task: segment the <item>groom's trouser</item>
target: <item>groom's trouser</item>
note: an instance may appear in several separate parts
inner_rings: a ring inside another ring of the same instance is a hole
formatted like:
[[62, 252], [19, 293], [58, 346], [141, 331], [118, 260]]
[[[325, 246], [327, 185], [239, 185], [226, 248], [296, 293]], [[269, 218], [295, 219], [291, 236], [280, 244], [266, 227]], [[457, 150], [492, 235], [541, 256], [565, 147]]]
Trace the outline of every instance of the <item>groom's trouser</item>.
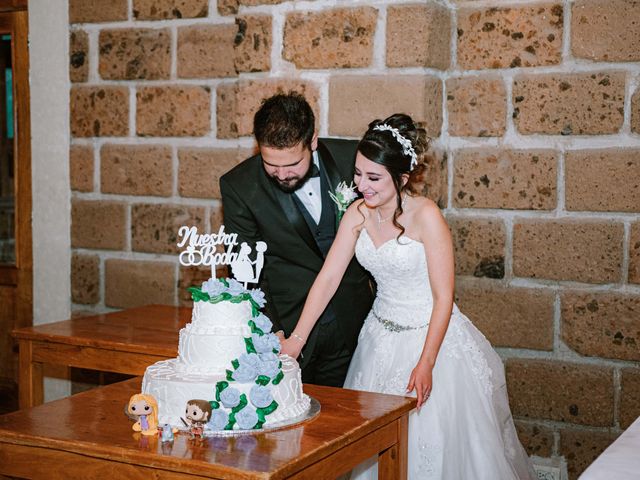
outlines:
[[327, 323], [322, 323], [318, 325], [318, 334], [315, 347], [310, 359], [302, 371], [302, 382], [306, 383], [329, 386], [342, 387], [344, 383], [353, 352], [348, 349], [344, 340], [343, 335], [338, 326], [338, 321], [334, 320]]

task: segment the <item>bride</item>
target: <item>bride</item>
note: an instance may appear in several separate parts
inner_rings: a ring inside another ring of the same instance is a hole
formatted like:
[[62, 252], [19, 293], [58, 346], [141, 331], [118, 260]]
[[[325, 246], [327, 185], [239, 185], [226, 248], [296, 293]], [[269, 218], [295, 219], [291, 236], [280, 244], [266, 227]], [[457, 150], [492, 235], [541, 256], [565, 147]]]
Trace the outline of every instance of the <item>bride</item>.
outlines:
[[[371, 272], [377, 282], [377, 296], [362, 329], [345, 384], [345, 388], [417, 397], [417, 410], [410, 414], [409, 429], [408, 476], [412, 480], [435, 479], [447, 480], [480, 479], [534, 479], [535, 475], [528, 457], [518, 440], [509, 407], [502, 362], [483, 335], [454, 304], [454, 259], [449, 229], [439, 209], [431, 200], [415, 195], [410, 184], [425, 168], [418, 160], [426, 148], [426, 134], [406, 114], [395, 114], [384, 120], [373, 121], [358, 146], [354, 181], [363, 198], [353, 203], [345, 214], [324, 265], [311, 289], [296, 328], [282, 344], [282, 353], [297, 358], [318, 318], [332, 297], [353, 255]], [[360, 480], [377, 478], [376, 458], [372, 458], [354, 471], [351, 478]]]

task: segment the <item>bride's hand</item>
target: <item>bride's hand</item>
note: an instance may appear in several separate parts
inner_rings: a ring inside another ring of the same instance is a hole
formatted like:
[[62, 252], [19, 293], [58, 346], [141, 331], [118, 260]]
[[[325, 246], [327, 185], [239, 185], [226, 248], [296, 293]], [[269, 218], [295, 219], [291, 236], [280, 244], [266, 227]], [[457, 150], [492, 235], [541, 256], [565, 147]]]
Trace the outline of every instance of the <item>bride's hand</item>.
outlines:
[[432, 371], [433, 367], [425, 363], [419, 362], [411, 373], [408, 385], [407, 386], [407, 393], [409, 393], [415, 389], [417, 397], [417, 410], [419, 411], [422, 406], [430, 396], [432, 388]]
[[300, 356], [302, 349], [304, 346], [304, 342], [293, 336], [291, 336], [285, 340], [281, 340], [281, 348], [280, 355], [288, 355], [296, 360]]

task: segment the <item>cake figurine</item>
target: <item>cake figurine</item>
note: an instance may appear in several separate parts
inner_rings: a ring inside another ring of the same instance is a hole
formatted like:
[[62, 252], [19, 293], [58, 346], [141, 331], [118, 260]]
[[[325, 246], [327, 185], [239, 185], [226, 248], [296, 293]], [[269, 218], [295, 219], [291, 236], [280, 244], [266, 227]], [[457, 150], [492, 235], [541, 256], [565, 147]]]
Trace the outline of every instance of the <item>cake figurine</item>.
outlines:
[[[238, 254], [234, 250], [237, 245], [237, 234], [225, 233], [223, 225], [216, 234], [198, 235], [196, 227], [180, 227], [178, 248], [186, 247], [179, 257], [181, 265], [211, 265], [212, 277], [198, 286], [189, 287], [193, 302], [191, 321], [179, 331], [178, 358], [159, 361], [145, 370], [141, 392], [155, 396], [158, 402], [159, 422], [203, 435], [226, 431], [252, 431], [274, 426], [286, 425], [302, 418], [309, 410], [311, 399], [302, 392], [301, 371], [296, 360], [288, 356], [279, 357], [280, 341], [272, 331], [272, 322], [260, 311], [266, 304], [264, 293], [259, 288], [247, 289], [247, 283], [257, 282], [264, 262], [265, 242], [255, 244], [255, 260], [251, 260], [251, 247], [244, 243]], [[215, 271], [218, 264], [235, 265], [240, 278], [215, 278]], [[224, 247], [223, 253], [218, 247]]]
[[210, 403], [206, 400], [195, 399], [197, 400], [189, 400], [187, 404], [185, 413], [186, 419], [185, 423], [187, 424], [192, 438], [197, 436], [202, 437], [204, 433], [204, 425], [209, 421], [212, 409]]
[[144, 435], [155, 435], [159, 432], [157, 428], [158, 422], [158, 408], [156, 400], [153, 396], [146, 394], [134, 394], [130, 399], [128, 403], [127, 412], [130, 417], [136, 420], [132, 427], [134, 431], [142, 433]]

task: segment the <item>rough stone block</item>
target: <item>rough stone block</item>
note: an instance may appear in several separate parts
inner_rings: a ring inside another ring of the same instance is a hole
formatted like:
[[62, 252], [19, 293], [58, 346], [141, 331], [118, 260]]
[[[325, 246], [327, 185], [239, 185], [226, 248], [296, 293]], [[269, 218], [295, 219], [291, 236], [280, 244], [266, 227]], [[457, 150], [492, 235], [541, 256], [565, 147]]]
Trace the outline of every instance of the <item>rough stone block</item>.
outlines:
[[436, 4], [420, 5], [390, 6], [387, 10], [386, 49], [386, 64], [390, 67], [406, 67], [415, 66], [430, 67], [445, 70], [449, 67], [450, 61], [451, 13], [446, 7]]
[[175, 254], [179, 253], [177, 246], [179, 228], [184, 225], [197, 227], [200, 232], [204, 231], [204, 207], [161, 204], [136, 204], [132, 206], [131, 219], [131, 243], [133, 251], [156, 253]]
[[598, 0], [578, 0], [572, 4], [571, 21], [571, 51], [574, 56], [599, 61], [623, 62], [628, 61], [640, 61], [640, 5], [637, 0], [609, 0], [605, 2]]
[[127, 20], [128, 14], [128, 0], [69, 0], [69, 23], [94, 23], [114, 21]]
[[220, 199], [219, 178], [236, 165], [249, 156], [248, 150], [230, 149], [186, 148], [179, 150], [178, 190], [182, 197], [212, 198]]
[[490, 7], [479, 9], [475, 7], [466, 8], [462, 7], [458, 10], [457, 27], [457, 53], [458, 65], [463, 69], [505, 68], [541, 66], [561, 63], [563, 27], [563, 7], [559, 2], [527, 6], [498, 8]]
[[621, 281], [623, 224], [611, 222], [587, 221], [555, 221], [521, 220], [514, 225], [513, 238], [513, 270], [515, 276], [595, 283], [608, 283]]
[[331, 78], [329, 88], [329, 134], [339, 136], [361, 137], [365, 133], [368, 123], [377, 118], [383, 119], [391, 114], [400, 112], [408, 114], [417, 122], [423, 123], [430, 138], [439, 136], [442, 124], [442, 82], [437, 76], [335, 76]]
[[70, 62], [69, 75], [71, 82], [86, 82], [88, 78], [89, 56], [88, 34], [84, 31], [75, 29], [70, 31], [70, 43], [69, 48]]
[[72, 200], [71, 211], [71, 246], [75, 248], [87, 248], [100, 249], [123, 250], [126, 245], [126, 204], [118, 202]]
[[70, 185], [72, 190], [86, 192], [93, 191], [94, 157], [93, 146], [73, 145], [70, 148], [69, 162], [70, 172]]
[[238, 13], [239, 6], [275, 5], [282, 3], [288, 0], [217, 0], [218, 12], [222, 15], [232, 15]]
[[577, 480], [583, 471], [619, 436], [613, 432], [604, 432], [596, 430], [560, 428], [560, 437], [559, 454], [565, 457], [567, 461], [567, 468], [569, 476], [569, 480]]
[[132, 11], [133, 9], [133, 17], [138, 20], [159, 20], [189, 18], [203, 18], [208, 16], [208, 0], [133, 0]]
[[121, 260], [117, 259], [110, 259], [105, 261], [105, 306], [119, 308], [127, 308], [151, 304], [175, 305], [176, 269], [174, 262]]
[[220, 227], [224, 222], [222, 205], [218, 205], [217, 207], [212, 207], [209, 219], [210, 219], [210, 224], [212, 232], [218, 231]]
[[82, 304], [95, 304], [99, 302], [100, 298], [100, 258], [96, 255], [85, 255], [74, 253], [71, 259], [71, 296], [72, 302]]
[[316, 12], [295, 12], [287, 14], [284, 30], [283, 49], [283, 58], [294, 63], [299, 68], [353, 68], [370, 66], [373, 53], [373, 44], [378, 12], [376, 8], [366, 7], [327, 10]]
[[640, 212], [640, 149], [624, 148], [613, 148], [608, 149], [569, 151], [565, 156], [565, 193], [567, 210]]
[[476, 277], [485, 277], [497, 279], [504, 278], [504, 268], [506, 233], [504, 225], [500, 219], [484, 219], [457, 217], [448, 216], [447, 220], [452, 234], [455, 258], [455, 274], [460, 275], [472, 275]]
[[448, 196], [448, 177], [447, 152], [441, 148], [430, 147], [423, 160], [426, 169], [422, 175], [415, 178], [415, 182], [413, 185], [417, 193], [431, 199], [442, 209], [446, 208]]
[[70, 89], [70, 129], [73, 137], [127, 136], [129, 126], [129, 92], [127, 87], [93, 87], [77, 86]]
[[136, 95], [137, 107], [136, 118], [137, 134], [141, 136], [204, 136], [210, 131], [211, 95], [209, 87], [193, 86], [186, 86], [152, 87], [145, 87], [138, 90]]
[[317, 86], [310, 82], [292, 79], [268, 79], [264, 80], [242, 80], [235, 83], [221, 84], [217, 89], [217, 138], [234, 138], [251, 135], [253, 131], [253, 119], [263, 100], [279, 93], [287, 93], [291, 91], [295, 91], [305, 96], [315, 114], [317, 129], [319, 124], [319, 91]]
[[634, 222], [631, 226], [631, 231], [629, 247], [629, 258], [630, 256], [628, 278], [630, 283], [640, 284], [640, 222]]
[[129, 145], [106, 145], [101, 148], [101, 192], [128, 195], [145, 195], [170, 196], [172, 192], [172, 152], [170, 147], [164, 146]]
[[271, 67], [272, 29], [272, 23], [271, 16], [265, 15], [244, 15], [236, 18], [237, 32], [234, 39], [234, 58], [236, 71], [241, 72], [248, 72], [269, 71]]
[[169, 29], [127, 28], [123, 29], [115, 29], [101, 30], [99, 36], [99, 72], [102, 79], [117, 80], [126, 80], [143, 79], [147, 80], [168, 79], [171, 71], [171, 33]]
[[538, 210], [551, 210], [556, 207], [557, 195], [556, 181], [557, 169], [557, 153], [551, 150], [501, 150], [489, 148], [457, 150], [454, 154], [455, 168], [453, 190], [455, 206], [465, 208], [527, 209]]
[[487, 137], [503, 135], [506, 129], [506, 92], [503, 80], [499, 78], [462, 77], [462, 78], [449, 78], [446, 83], [448, 120], [448, 131], [451, 136], [472, 136]]
[[462, 312], [469, 317], [477, 328], [481, 330], [494, 347], [524, 348], [549, 351], [553, 349], [553, 326], [555, 293], [549, 291], [524, 288], [508, 288], [496, 282], [465, 279], [456, 283], [456, 303]]
[[519, 439], [529, 456], [535, 455], [541, 457], [551, 457], [553, 453], [554, 435], [553, 429], [545, 426], [533, 423], [521, 421], [516, 421], [515, 424]]
[[626, 368], [621, 370], [620, 410], [619, 417], [620, 427], [624, 429], [628, 428], [640, 415], [640, 370], [633, 368]]
[[640, 361], [640, 297], [636, 296], [613, 293], [589, 293], [564, 291], [561, 296], [561, 335], [564, 342], [571, 348], [582, 355], [589, 356], [634, 361]]
[[237, 75], [233, 53], [234, 41], [238, 30], [235, 24], [220, 24], [216, 25], [196, 25], [178, 28], [177, 65], [177, 73], [180, 78], [202, 78], [231, 77]]
[[614, 401], [613, 384], [613, 373], [612, 368], [554, 361], [526, 359], [508, 359], [506, 366], [506, 377], [511, 409], [514, 416], [542, 419], [592, 426], [613, 426], [613, 405]]
[[621, 72], [596, 72], [592, 73], [558, 74], [546, 74], [516, 77], [513, 86], [514, 115], [516, 127], [521, 134], [585, 135], [606, 134], [617, 133], [622, 125], [624, 116], [625, 74]]

